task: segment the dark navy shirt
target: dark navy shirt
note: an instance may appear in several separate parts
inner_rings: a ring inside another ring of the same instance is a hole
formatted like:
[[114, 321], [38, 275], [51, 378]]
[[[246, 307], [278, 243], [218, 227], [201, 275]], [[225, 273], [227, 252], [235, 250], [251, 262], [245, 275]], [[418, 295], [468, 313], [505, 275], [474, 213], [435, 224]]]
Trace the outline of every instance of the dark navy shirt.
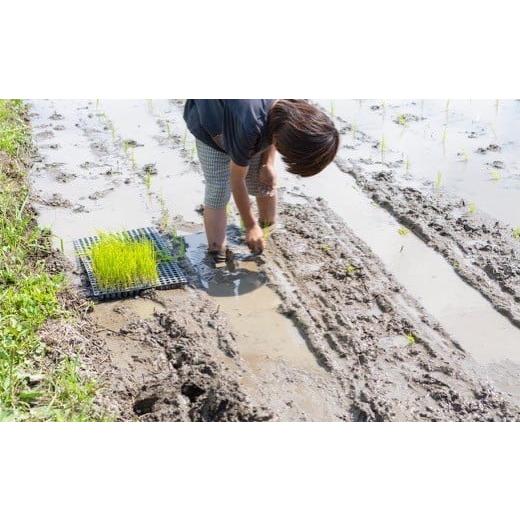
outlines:
[[196, 99], [194, 100], [186, 100], [184, 111], [184, 119], [191, 133], [198, 139], [208, 145], [227, 154], [237, 165], [247, 166], [252, 157], [269, 146], [267, 131], [267, 116], [270, 108], [275, 100], [271, 99]]

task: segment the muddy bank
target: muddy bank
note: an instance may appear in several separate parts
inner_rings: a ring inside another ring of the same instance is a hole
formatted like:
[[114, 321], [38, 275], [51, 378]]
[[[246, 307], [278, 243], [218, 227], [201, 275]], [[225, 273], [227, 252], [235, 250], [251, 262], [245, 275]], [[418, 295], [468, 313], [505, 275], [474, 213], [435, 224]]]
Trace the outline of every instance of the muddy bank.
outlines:
[[232, 335], [215, 306], [201, 294], [191, 289], [159, 292], [151, 291], [144, 297], [116, 302], [93, 305], [78, 296], [73, 288], [63, 294], [63, 302], [75, 316], [75, 321], [57, 320], [47, 323], [40, 335], [54, 357], [73, 352], [80, 357], [85, 374], [98, 382], [96, 404], [106, 417], [115, 420], [173, 421], [260, 421], [269, 419], [273, 416], [267, 411], [254, 406], [239, 387], [240, 369]]
[[356, 160], [347, 160], [348, 153], [343, 152], [335, 162], [341, 170], [352, 175], [363, 190], [376, 202], [395, 216], [400, 222], [446, 258], [461, 277], [489, 300], [496, 309], [513, 323], [520, 327], [520, 241], [513, 236], [513, 230], [508, 226], [478, 211], [474, 213], [470, 208], [469, 201], [461, 199], [456, 200], [444, 192], [434, 195], [413, 187], [404, 185], [397, 180], [396, 165], [381, 163], [368, 166]]
[[[487, 375], [462, 351], [397, 283], [365, 245], [322, 203], [313, 204], [308, 206], [287, 205], [280, 209], [284, 228], [272, 235], [272, 246], [268, 249], [266, 267], [284, 301], [283, 312], [293, 318], [304, 331], [310, 346], [322, 363], [344, 383], [345, 391], [352, 403], [349, 412], [351, 420], [517, 420], [520, 416], [518, 407], [509, 396], [489, 384]], [[276, 284], [280, 271], [288, 278], [288, 283]]]

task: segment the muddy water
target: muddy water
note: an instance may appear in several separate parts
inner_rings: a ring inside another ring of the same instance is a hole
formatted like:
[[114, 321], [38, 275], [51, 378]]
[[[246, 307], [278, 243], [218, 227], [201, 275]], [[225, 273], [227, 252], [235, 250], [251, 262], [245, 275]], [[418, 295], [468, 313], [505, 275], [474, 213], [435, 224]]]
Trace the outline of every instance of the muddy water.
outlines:
[[[283, 402], [276, 407], [295, 409], [296, 414], [284, 412], [289, 419], [310, 418], [320, 421], [337, 420], [343, 412], [335, 401], [333, 384], [326, 390], [331, 376], [318, 364], [301, 334], [291, 321], [277, 311], [282, 302], [276, 293], [266, 285], [266, 276], [259, 272], [257, 263], [253, 260], [241, 260], [239, 254], [231, 269], [214, 269], [204, 264], [206, 241], [203, 233], [186, 236], [189, 257], [193, 265], [197, 266], [200, 279], [206, 291], [234, 325], [238, 349], [249, 370], [241, 379], [242, 384], [260, 401], [265, 399], [272, 404], [279, 396], [282, 387]], [[263, 396], [259, 394], [258, 378], [261, 382]], [[251, 379], [249, 373], [255, 374], [255, 379]]]
[[[520, 192], [520, 100], [361, 100], [318, 100], [324, 108], [354, 125], [354, 133], [361, 130], [380, 142], [384, 138], [386, 148], [385, 161], [403, 160], [401, 175], [402, 181], [415, 186], [427, 186], [432, 189], [440, 173], [442, 188], [449, 193], [473, 202], [478, 209], [512, 226], [520, 226], [520, 207], [518, 203]], [[381, 157], [381, 151], [368, 146], [345, 150], [344, 154], [353, 159], [369, 158], [377, 162]], [[415, 116], [418, 120], [410, 121], [404, 125], [395, 124], [399, 117], [408, 114]], [[345, 136], [345, 142], [352, 138], [351, 132]], [[489, 149], [489, 145], [498, 145], [498, 149]]]
[[451, 266], [438, 254], [410, 232], [404, 236], [399, 233], [400, 227], [396, 220], [385, 211], [370, 201], [356, 186], [354, 180], [339, 170], [335, 165], [331, 165], [322, 178], [310, 179], [303, 182], [292, 179], [287, 179], [290, 200], [297, 203], [303, 200], [296, 195], [303, 193], [324, 198], [333, 210], [344, 219], [351, 229], [367, 243], [401, 284], [406, 288], [462, 347], [479, 361], [485, 363], [510, 360], [520, 364], [520, 330], [512, 325], [506, 318], [499, 314], [483, 296], [460, 279]]

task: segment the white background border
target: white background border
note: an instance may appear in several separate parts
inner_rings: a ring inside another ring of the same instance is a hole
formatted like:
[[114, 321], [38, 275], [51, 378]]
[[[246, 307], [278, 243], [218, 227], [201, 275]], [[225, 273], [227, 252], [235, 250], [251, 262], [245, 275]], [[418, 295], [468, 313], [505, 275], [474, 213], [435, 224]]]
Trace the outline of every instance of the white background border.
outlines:
[[[166, 2], [26, 1], [1, 5], [0, 97], [183, 98], [187, 97], [424, 98], [519, 98], [518, 13], [514, 2], [395, 1], [391, 2], [285, 2], [277, 1]], [[256, 424], [246, 425], [184, 424], [4, 425], [0, 427], [2, 518], [19, 518], [153, 518], [264, 519], [277, 518], [502, 518], [517, 510], [518, 425], [437, 424]]]

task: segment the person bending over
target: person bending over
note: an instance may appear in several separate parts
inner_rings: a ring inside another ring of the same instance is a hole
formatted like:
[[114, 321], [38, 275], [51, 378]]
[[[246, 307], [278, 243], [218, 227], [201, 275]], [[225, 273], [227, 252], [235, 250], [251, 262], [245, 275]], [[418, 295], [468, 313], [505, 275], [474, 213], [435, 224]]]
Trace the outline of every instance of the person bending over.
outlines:
[[[246, 242], [253, 253], [262, 253], [264, 246], [262, 227], [273, 225], [276, 219], [277, 197], [276, 193], [277, 175], [274, 168], [276, 152], [280, 153], [289, 173], [307, 177], [320, 173], [334, 158], [339, 147], [339, 134], [330, 118], [323, 112], [305, 100], [277, 99], [192, 99], [185, 102], [184, 119], [189, 130], [196, 139], [196, 148], [205, 179], [204, 222], [207, 237], [209, 253], [218, 263], [226, 259], [226, 233], [227, 215], [226, 208], [232, 193], [245, 228]], [[256, 197], [259, 219], [257, 223], [250, 203], [249, 194]]]

